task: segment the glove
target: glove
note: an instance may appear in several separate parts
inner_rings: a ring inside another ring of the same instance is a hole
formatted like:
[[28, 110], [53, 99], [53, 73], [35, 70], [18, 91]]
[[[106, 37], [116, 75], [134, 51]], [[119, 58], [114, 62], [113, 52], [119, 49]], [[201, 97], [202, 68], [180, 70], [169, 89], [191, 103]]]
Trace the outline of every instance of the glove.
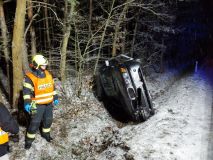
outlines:
[[31, 107], [31, 105], [29, 104], [25, 104], [24, 107], [25, 111], [29, 113], [30, 113]]
[[53, 102], [56, 107], [59, 103], [59, 100], [57, 99], [55, 100], [53, 101], [55, 102]]

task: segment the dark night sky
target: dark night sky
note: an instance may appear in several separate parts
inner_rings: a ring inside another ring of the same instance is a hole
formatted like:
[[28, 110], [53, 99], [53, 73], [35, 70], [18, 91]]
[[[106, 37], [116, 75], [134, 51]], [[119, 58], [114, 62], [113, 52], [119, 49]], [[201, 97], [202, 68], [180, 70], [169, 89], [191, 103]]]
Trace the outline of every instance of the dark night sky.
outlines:
[[173, 63], [178, 66], [185, 66], [189, 65], [194, 64], [195, 61], [199, 61], [201, 63], [205, 63], [206, 59], [213, 58], [213, 29], [213, 0], [203, 0], [196, 2], [179, 2], [178, 5], [177, 18], [175, 24], [175, 28], [180, 30], [180, 32], [169, 39], [171, 39], [170, 44], [170, 48], [167, 54], [170, 54], [170, 58], [174, 58]]

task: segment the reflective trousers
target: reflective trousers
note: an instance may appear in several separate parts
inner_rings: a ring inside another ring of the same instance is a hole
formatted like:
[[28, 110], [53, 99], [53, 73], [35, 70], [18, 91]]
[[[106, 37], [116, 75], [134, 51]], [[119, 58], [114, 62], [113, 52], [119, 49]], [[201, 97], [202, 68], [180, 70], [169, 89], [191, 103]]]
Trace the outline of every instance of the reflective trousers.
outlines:
[[34, 140], [35, 138], [36, 131], [39, 129], [41, 123], [42, 125], [42, 131], [46, 132], [44, 133], [48, 133], [50, 132], [50, 128], [52, 124], [53, 118], [53, 107], [52, 103], [48, 104], [42, 105], [37, 104], [36, 106], [37, 108], [36, 112], [31, 115], [31, 119], [30, 124], [27, 131], [27, 139], [29, 139]]

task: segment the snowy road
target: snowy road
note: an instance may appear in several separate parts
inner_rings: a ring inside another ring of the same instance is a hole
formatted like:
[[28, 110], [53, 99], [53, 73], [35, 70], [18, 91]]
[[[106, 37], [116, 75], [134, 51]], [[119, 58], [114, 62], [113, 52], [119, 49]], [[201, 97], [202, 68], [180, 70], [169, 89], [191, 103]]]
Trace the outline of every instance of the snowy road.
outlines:
[[198, 74], [196, 75], [192, 75], [182, 79], [171, 87], [166, 93], [155, 100], [157, 111], [156, 115], [149, 119], [149, 120], [142, 124], [127, 126], [121, 129], [121, 136], [123, 141], [130, 147], [129, 154], [133, 156], [135, 160], [141, 160], [145, 159], [152, 160], [213, 160], [213, 142], [212, 103], [212, 88], [202, 76], [202, 74]]

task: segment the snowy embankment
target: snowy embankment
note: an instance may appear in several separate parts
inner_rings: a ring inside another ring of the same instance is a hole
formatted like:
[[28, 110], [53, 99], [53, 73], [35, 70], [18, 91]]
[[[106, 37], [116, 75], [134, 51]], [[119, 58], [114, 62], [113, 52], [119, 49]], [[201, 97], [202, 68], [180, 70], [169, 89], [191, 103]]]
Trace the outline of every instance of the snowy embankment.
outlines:
[[156, 102], [157, 114], [142, 124], [124, 126], [126, 127], [120, 129], [120, 133], [121, 141], [125, 142], [129, 149], [128, 154], [132, 155], [133, 159], [140, 160], [146, 159], [151, 160], [203, 160], [210, 159], [210, 155], [208, 149], [212, 144], [209, 144], [210, 137], [210, 130], [212, 111], [212, 90], [210, 85], [206, 84], [206, 81], [199, 77], [201, 75], [191, 75], [182, 79], [171, 87], [168, 92], [156, 99], [155, 104]]
[[119, 123], [111, 118], [104, 108], [102, 104], [97, 101], [93, 96], [79, 100], [72, 98], [70, 102], [63, 100], [61, 106], [55, 110], [55, 118], [52, 127], [52, 135], [55, 141], [48, 143], [37, 134], [36, 140], [30, 150], [24, 150], [24, 138], [25, 128], [21, 126], [20, 142], [12, 145], [13, 152], [10, 155], [10, 159], [21, 160], [57, 159], [70, 160], [82, 160], [86, 159], [109, 160], [109, 159], [116, 160], [141, 160], [145, 159], [150, 160], [191, 160], [204, 160], [212, 156], [209, 151], [208, 146], [211, 150], [213, 146], [209, 143], [211, 135], [210, 131], [212, 100], [212, 88], [205, 79], [200, 74], [184, 76], [176, 82], [178, 77], [176, 73], [172, 72], [162, 75], [157, 74], [147, 79], [147, 83], [151, 93], [155, 98], [154, 102], [156, 110], [156, 114], [147, 121], [143, 123], [135, 124], [130, 123], [126, 124]]

